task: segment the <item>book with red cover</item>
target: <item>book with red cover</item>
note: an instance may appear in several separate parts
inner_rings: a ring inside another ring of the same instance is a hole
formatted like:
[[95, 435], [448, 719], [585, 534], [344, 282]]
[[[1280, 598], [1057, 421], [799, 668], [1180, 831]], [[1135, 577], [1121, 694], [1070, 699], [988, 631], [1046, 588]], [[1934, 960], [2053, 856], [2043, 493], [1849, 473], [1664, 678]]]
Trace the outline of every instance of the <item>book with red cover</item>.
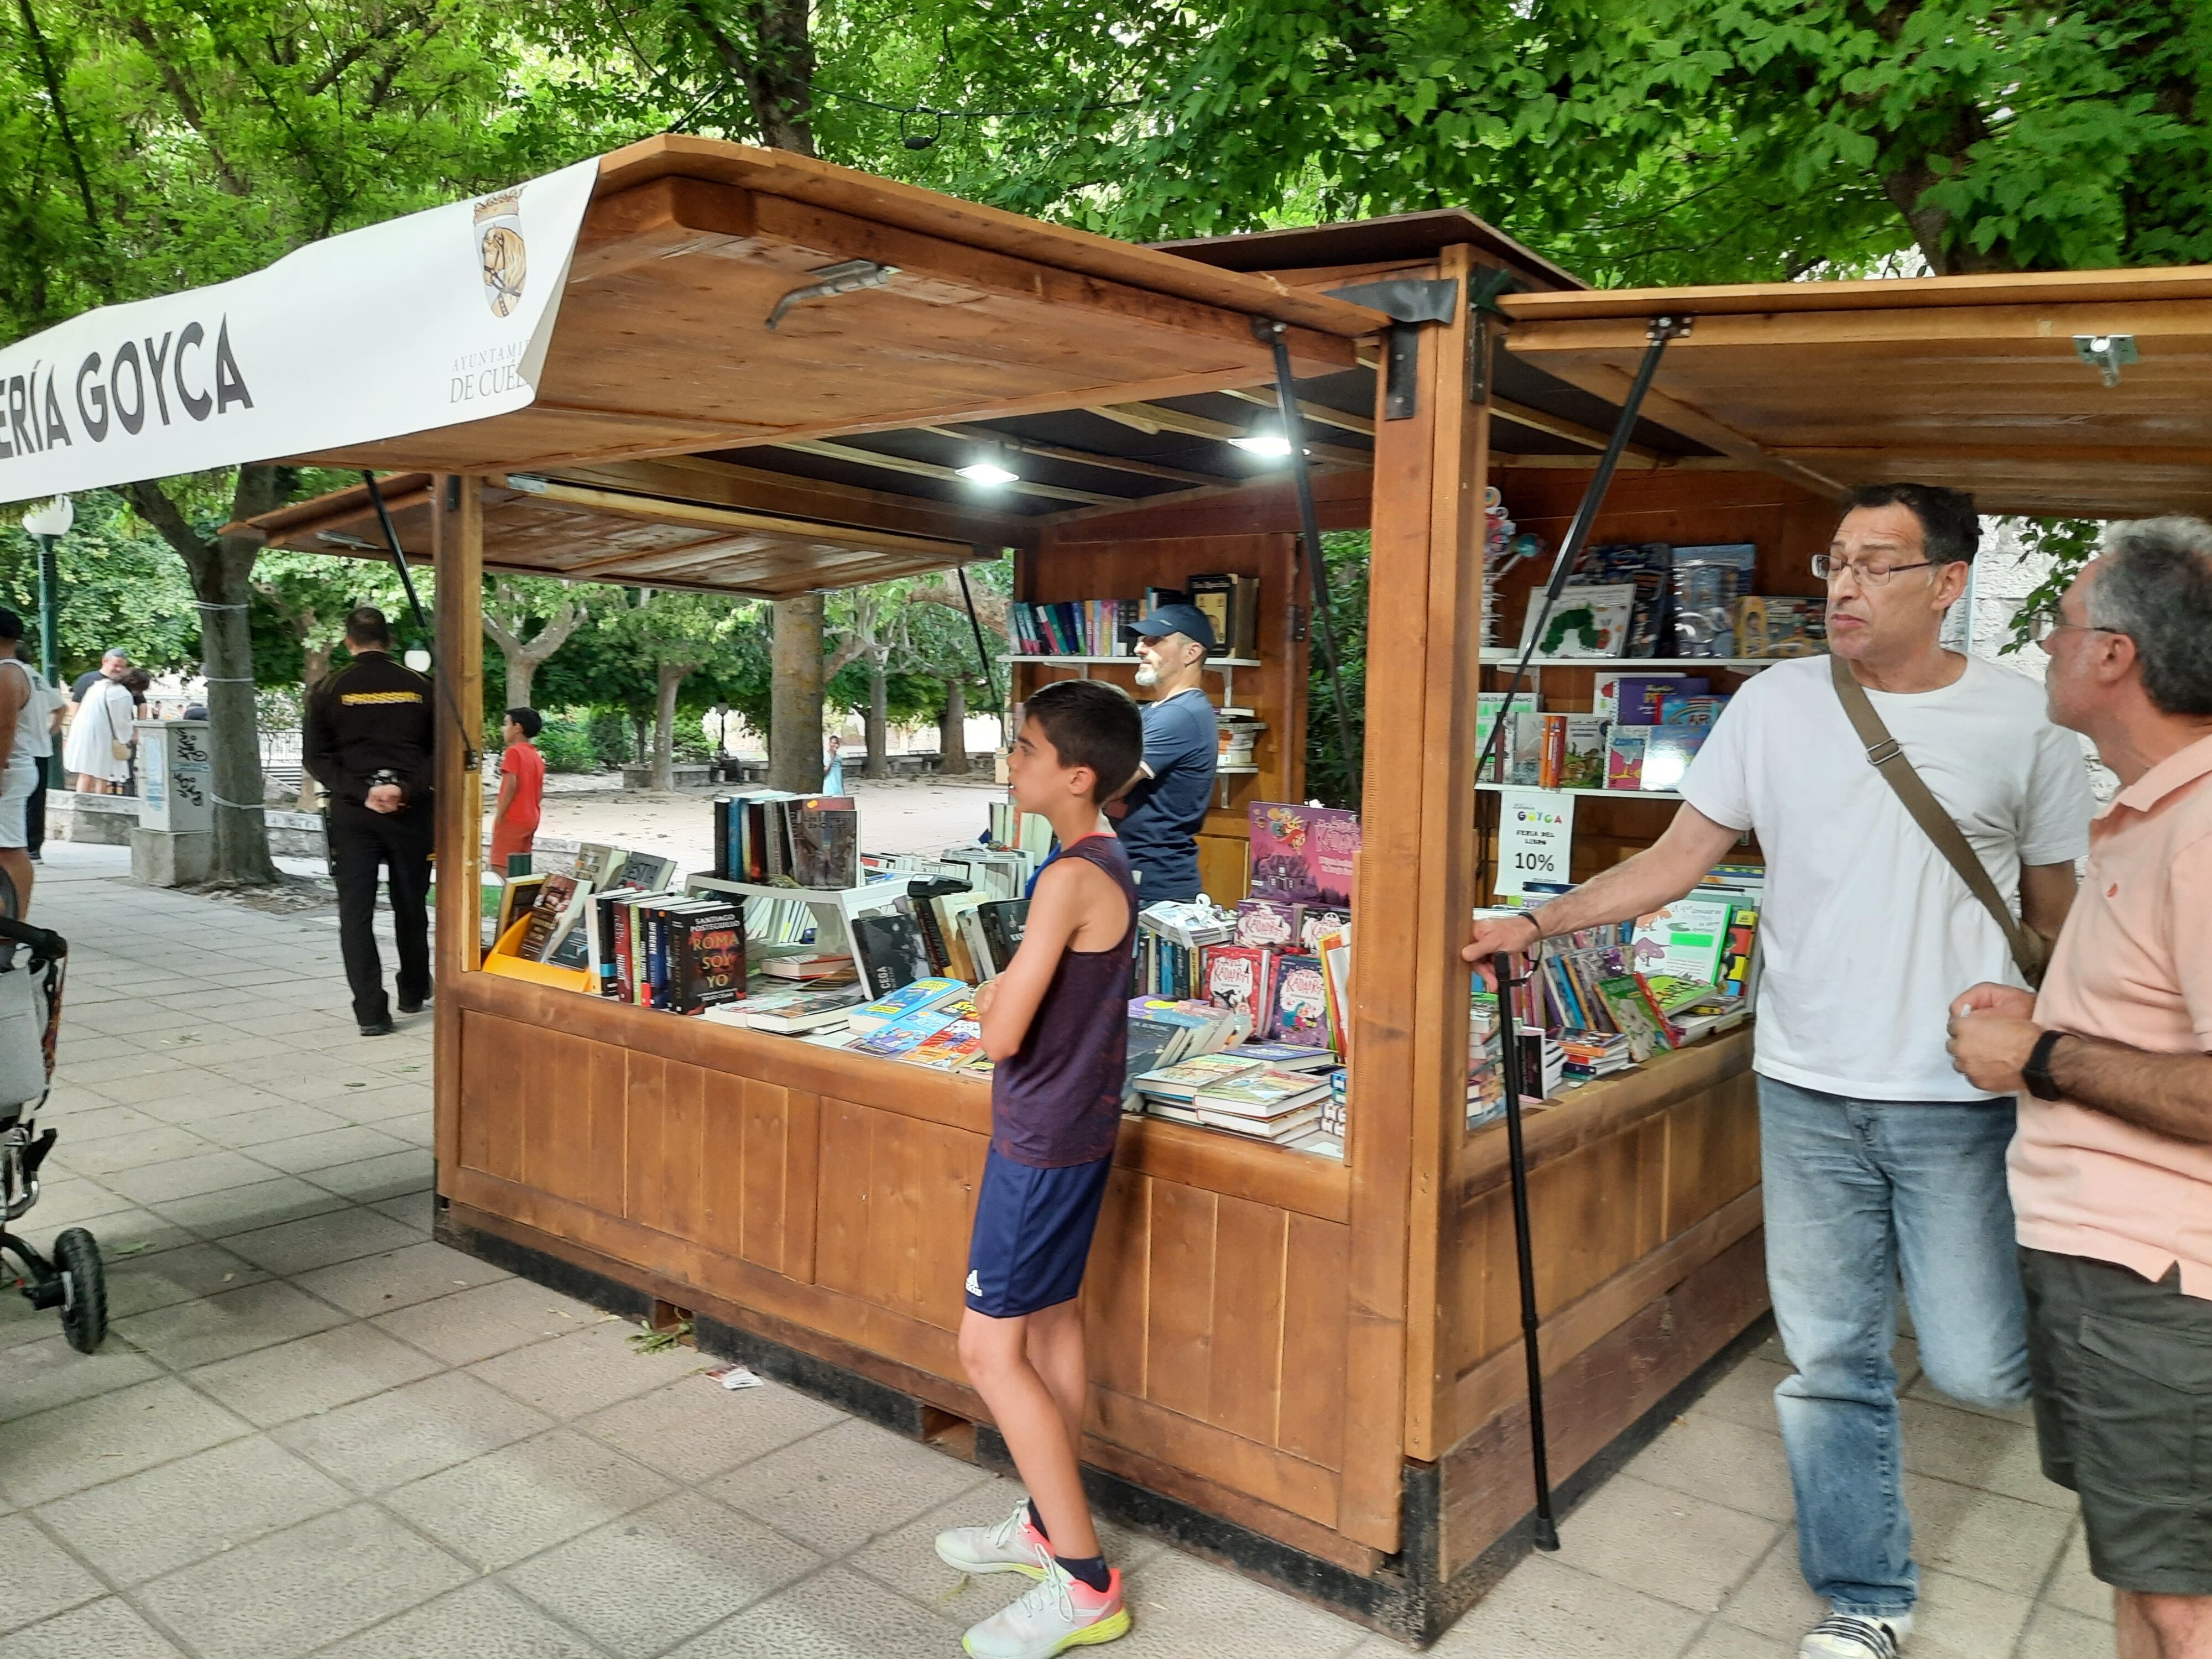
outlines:
[[1273, 953], [1260, 948], [1233, 945], [1206, 946], [1203, 954], [1204, 988], [1207, 1002], [1250, 1014], [1255, 1031], [1264, 1029], [1270, 1020], [1273, 1002]]

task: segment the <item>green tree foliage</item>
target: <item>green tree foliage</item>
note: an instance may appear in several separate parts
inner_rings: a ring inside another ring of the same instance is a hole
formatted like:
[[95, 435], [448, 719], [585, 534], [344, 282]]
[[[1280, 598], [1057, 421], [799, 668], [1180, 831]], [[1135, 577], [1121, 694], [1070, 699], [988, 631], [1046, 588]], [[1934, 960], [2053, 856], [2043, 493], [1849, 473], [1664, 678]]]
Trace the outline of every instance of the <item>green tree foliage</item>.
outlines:
[[[96, 665], [104, 649], [120, 645], [137, 662], [157, 672], [191, 665], [198, 657], [198, 629], [191, 592], [174, 554], [139, 520], [117, 493], [100, 489], [76, 496], [74, 527], [57, 544], [59, 594], [58, 669], [66, 681]], [[21, 507], [6, 509], [9, 529], [0, 532], [0, 602], [17, 611], [27, 623], [27, 643], [38, 647], [39, 556], [35, 541], [15, 526]]]

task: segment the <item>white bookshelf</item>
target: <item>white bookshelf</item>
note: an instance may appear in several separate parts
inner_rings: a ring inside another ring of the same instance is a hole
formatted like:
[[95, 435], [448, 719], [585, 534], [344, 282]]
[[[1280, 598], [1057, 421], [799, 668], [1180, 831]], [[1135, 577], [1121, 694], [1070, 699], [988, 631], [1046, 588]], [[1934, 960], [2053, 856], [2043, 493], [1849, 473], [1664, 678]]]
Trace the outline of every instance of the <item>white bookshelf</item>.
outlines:
[[860, 955], [851, 923], [858, 917], [895, 908], [895, 901], [906, 892], [906, 883], [895, 881], [866, 884], [859, 887], [833, 890], [808, 889], [735, 881], [694, 874], [686, 878], [686, 893], [712, 893], [749, 899], [763, 899], [804, 904], [815, 914], [817, 945], [823, 939], [825, 924], [858, 964]]
[[[1085, 666], [1099, 665], [1135, 666], [1141, 660], [1133, 653], [1120, 655], [1070, 655], [1033, 653], [1013, 653], [1000, 656], [998, 659], [1001, 664]], [[1208, 672], [1224, 672], [1240, 668], [1255, 668], [1263, 665], [1260, 659], [1232, 657], [1210, 656], [1202, 665]]]
[[[1584, 670], [1631, 673], [1642, 670], [1677, 670], [1717, 669], [1742, 672], [1754, 672], [1799, 659], [1770, 658], [1766, 659], [1559, 657], [1531, 660], [1529, 669], [1533, 674], [1547, 668]], [[1519, 663], [1519, 651], [1486, 647], [1480, 654], [1482, 666], [1512, 666]]]
[[[1680, 801], [1686, 798], [1679, 792], [1668, 791], [1616, 789], [1599, 787], [1571, 787], [1545, 790], [1541, 793], [1595, 797], [1622, 800]], [[1517, 790], [1536, 789], [1539, 786], [1504, 784], [1489, 781], [1478, 781], [1474, 786], [1479, 791], [1497, 793], [1510, 789]]]

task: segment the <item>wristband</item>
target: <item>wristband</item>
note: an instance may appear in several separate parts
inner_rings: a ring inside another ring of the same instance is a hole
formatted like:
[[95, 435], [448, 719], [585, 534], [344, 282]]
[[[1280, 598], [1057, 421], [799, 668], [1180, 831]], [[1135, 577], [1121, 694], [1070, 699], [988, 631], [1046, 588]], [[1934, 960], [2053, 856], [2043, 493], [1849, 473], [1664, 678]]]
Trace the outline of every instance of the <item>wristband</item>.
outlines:
[[2021, 1070], [2022, 1079], [2031, 1096], [2043, 1101], [2057, 1101], [2062, 1098], [2062, 1093], [2049, 1070], [2049, 1062], [2057, 1042], [2069, 1034], [2057, 1030], [2047, 1030], [2039, 1037]]

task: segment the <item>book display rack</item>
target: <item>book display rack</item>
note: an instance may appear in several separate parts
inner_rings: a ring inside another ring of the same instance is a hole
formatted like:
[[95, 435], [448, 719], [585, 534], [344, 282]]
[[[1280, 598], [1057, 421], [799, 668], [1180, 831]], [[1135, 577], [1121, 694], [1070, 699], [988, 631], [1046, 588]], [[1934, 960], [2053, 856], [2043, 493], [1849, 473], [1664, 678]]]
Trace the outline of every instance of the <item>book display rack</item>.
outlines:
[[[441, 669], [463, 709], [483, 705], [482, 576], [489, 570], [781, 598], [1013, 554], [1019, 637], [989, 666], [1018, 701], [1053, 677], [1132, 675], [1110, 632], [1156, 589], [1248, 609], [1219, 669], [1224, 705], [1262, 729], [1219, 787], [1198, 841], [1206, 891], [1234, 902], [1253, 884], [1252, 805], [1305, 802], [1313, 541], [1324, 531], [1369, 536], [1365, 659], [1357, 696], [1359, 849], [1340, 1003], [1350, 1078], [1343, 1102], [1296, 1079], [1318, 1043], [1282, 1042], [1270, 1080], [1158, 1079], [1164, 1110], [1124, 1121], [1084, 1298], [1094, 1371], [1083, 1449], [1102, 1506], [1418, 1643], [1432, 1639], [1529, 1545], [1528, 1418], [1505, 1135], [1467, 1110], [1482, 1023], [1458, 947], [1495, 886], [1501, 778], [1477, 775], [1484, 696], [1503, 691], [1531, 586], [1578, 518], [1608, 556], [1548, 644], [1528, 755], [1576, 809], [1565, 878], [1582, 880], [1653, 842], [1674, 807], [1670, 788], [1609, 788], [1614, 741], [1641, 785], [1698, 709], [1600, 705], [1625, 661], [1559, 655], [1638, 627], [1643, 549], [1668, 547], [1702, 635], [1634, 663], [1727, 696], [1767, 659], [1714, 644], [1723, 624], [1788, 649], [1814, 621], [1810, 571], [1847, 485], [1904, 477], [1978, 490], [1984, 513], [2130, 517], [2212, 508], [2197, 386], [2212, 276], [2152, 270], [1601, 293], [1459, 210], [1138, 248], [786, 154], [673, 135], [604, 158], [572, 258], [532, 262], [562, 286], [533, 404], [414, 433], [337, 442], [298, 463], [378, 469], [398, 543], [435, 550]], [[702, 1343], [949, 1449], [997, 1446], [956, 1350], [968, 1224], [990, 1118], [979, 1078], [538, 983], [485, 957], [475, 915], [440, 915], [436, 1052], [440, 1237], [632, 1314], [661, 1304], [692, 1315]], [[1739, 1026], [1599, 1077], [1526, 1120], [1525, 1164], [1551, 1471], [1585, 1483], [1669, 1418], [1765, 1310], [1752, 1032]], [[356, 489], [279, 509], [234, 531], [337, 556], [383, 534], [375, 505]], [[483, 806], [457, 742], [441, 752], [441, 886], [477, 889]], [[1578, 960], [1547, 990], [1632, 1045], [1654, 1036], [1604, 961]], [[1206, 1117], [1282, 1124], [1341, 1108], [1343, 1159], [1300, 1155]], [[2072, 349], [2119, 315], [2160, 339], [2109, 386]], [[884, 281], [810, 296], [808, 272], [863, 261]], [[1223, 957], [1224, 993], [1291, 969], [1280, 963]], [[1645, 362], [1650, 393], [1617, 446], [1605, 432]], [[1513, 532], [1486, 567], [1492, 489]], [[854, 937], [872, 915], [839, 897], [835, 924]], [[1621, 471], [1578, 513], [1603, 451]], [[694, 943], [711, 979], [720, 929], [702, 923]], [[1312, 1017], [1304, 964], [1291, 1024]], [[1304, 501], [1284, 456], [1310, 467]]]

